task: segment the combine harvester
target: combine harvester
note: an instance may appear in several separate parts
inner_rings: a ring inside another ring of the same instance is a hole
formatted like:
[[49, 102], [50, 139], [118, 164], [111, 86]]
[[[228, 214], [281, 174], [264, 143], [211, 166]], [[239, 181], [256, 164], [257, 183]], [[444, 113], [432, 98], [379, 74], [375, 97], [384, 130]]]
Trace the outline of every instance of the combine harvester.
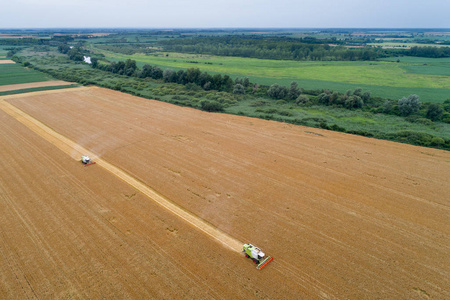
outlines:
[[246, 257], [252, 259], [255, 264], [258, 264], [256, 268], [260, 270], [263, 268], [273, 260], [273, 257], [269, 256], [268, 256], [264, 258], [265, 254], [262, 250], [255, 246], [251, 244], [244, 244], [243, 247], [243, 253], [244, 251]]
[[86, 166], [88, 166], [94, 164], [96, 163], [92, 161], [87, 155], [83, 155], [82, 157], [81, 155], [81, 162]]

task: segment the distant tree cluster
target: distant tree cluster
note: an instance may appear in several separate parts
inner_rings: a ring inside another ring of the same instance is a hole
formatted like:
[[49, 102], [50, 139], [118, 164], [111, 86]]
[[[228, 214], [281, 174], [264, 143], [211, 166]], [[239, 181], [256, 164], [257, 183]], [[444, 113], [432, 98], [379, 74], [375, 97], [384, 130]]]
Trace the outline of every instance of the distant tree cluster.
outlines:
[[158, 42], [167, 51], [201, 54], [208, 54], [226, 56], [251, 57], [265, 59], [308, 60], [330, 61], [331, 60], [373, 60], [380, 57], [386, 57], [385, 50], [368, 47], [354, 48], [347, 48], [339, 45], [341, 42], [335, 39], [328, 39], [322, 40], [314, 38], [306, 38], [298, 39], [282, 37], [274, 37], [270, 38], [259, 36], [247, 36], [243, 37], [231, 36], [223, 37], [204, 37], [166, 40]]
[[66, 54], [70, 57], [68, 58], [75, 61], [83, 61], [85, 54], [85, 49], [84, 51], [81, 47], [75, 46], [69, 46], [66, 44], [60, 44], [58, 47], [58, 51], [61, 53]]
[[432, 46], [422, 47], [414, 46], [407, 50], [402, 51], [401, 53], [405, 55], [412, 56], [422, 57], [437, 58], [450, 57], [450, 47], [430, 47]]
[[[92, 67], [97, 68], [102, 70], [111, 72], [116, 74], [130, 76], [135, 76], [136, 73], [138, 69], [136, 63], [136, 61], [129, 59], [125, 61], [113, 62], [109, 64], [98, 64], [98, 63]], [[147, 76], [150, 77], [152, 76]]]
[[324, 90], [324, 92], [318, 95], [318, 100], [320, 104], [327, 105], [331, 105], [340, 107], [344, 107], [348, 109], [354, 109], [363, 107], [366, 101], [370, 100], [371, 96], [369, 90], [363, 93], [361, 88], [356, 88], [353, 92], [350, 90], [343, 94], [342, 93], [334, 92], [328, 90]]
[[206, 72], [202, 72], [197, 68], [190, 68], [186, 70], [180, 70], [176, 71], [171, 69], [166, 69], [164, 70], [157, 66], [145, 65], [140, 70], [136, 65], [136, 61], [128, 59], [126, 62], [115, 62], [108, 64], [95, 64], [93, 67], [106, 71], [123, 75], [144, 78], [161, 79], [168, 83], [176, 83], [185, 85], [190, 84], [194, 84], [206, 90], [213, 90], [229, 92], [235, 91], [236, 94], [245, 93], [239, 86], [238, 88], [229, 75], [223, 75], [219, 74], [211, 75]]
[[12, 58], [16, 53], [22, 50], [22, 48], [20, 47], [11, 47], [9, 48], [3, 48], [4, 50], [8, 50], [6, 57], [8, 58]]
[[423, 47], [415, 46], [408, 49], [384, 49], [365, 46], [363, 42], [356, 48], [346, 47], [344, 41], [334, 39], [317, 39], [312, 37], [300, 38], [252, 36], [224, 36], [220, 37], [202, 37], [164, 40], [158, 42], [167, 51], [200, 54], [207, 54], [223, 56], [249, 57], [262, 59], [293, 60], [334, 61], [361, 61], [374, 60], [382, 57], [404, 55], [411, 56], [437, 58], [450, 57], [450, 47], [435, 47], [429, 46]]
[[147, 54], [150, 53], [155, 52], [155, 50], [151, 48], [150, 49], [148, 44], [115, 44], [111, 45], [96, 45], [96, 47], [101, 49], [104, 50], [127, 55], [132, 55], [136, 53], [143, 53]]
[[22, 46], [41, 45], [48, 45], [49, 41], [45, 39], [25, 38], [10, 38], [6, 39], [0, 39], [0, 45], [9, 45]]

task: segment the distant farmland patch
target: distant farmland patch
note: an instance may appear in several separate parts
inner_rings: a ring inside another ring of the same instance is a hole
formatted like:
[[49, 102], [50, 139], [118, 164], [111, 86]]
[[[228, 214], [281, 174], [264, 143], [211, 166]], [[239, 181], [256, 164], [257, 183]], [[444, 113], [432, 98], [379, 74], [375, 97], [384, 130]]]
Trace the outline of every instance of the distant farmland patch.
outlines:
[[5, 85], [19, 84], [37, 82], [48, 81], [53, 79], [50, 76], [40, 72], [30, 69], [25, 68], [20, 65], [15, 64], [11, 63], [6, 64], [2, 64], [0, 59], [0, 86]]

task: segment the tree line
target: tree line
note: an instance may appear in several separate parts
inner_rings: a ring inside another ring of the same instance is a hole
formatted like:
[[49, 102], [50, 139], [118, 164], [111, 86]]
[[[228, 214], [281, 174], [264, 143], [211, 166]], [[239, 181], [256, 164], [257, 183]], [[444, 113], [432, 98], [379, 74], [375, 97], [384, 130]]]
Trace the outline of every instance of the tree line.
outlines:
[[150, 78], [163, 81], [169, 83], [176, 83], [184, 85], [193, 84], [205, 90], [215, 90], [219, 91], [232, 92], [234, 87], [234, 82], [229, 75], [216, 74], [212, 75], [197, 68], [190, 68], [186, 70], [180, 70], [176, 71], [171, 69], [163, 69], [157, 66], [153, 66], [146, 64], [141, 69], [136, 66], [136, 61], [129, 59], [125, 61], [114, 62], [106, 64], [104, 63], [99, 63], [94, 57], [92, 60], [92, 67], [105, 71], [111, 72], [116, 74], [130, 76], [141, 78]]
[[[334, 39], [330, 39], [322, 40], [314, 38], [306, 38], [298, 39], [283, 37], [275, 37], [269, 38], [258, 36], [248, 36], [244, 37], [228, 36], [223, 37], [203, 37], [167, 40], [158, 42], [167, 51], [225, 56], [252, 57], [252, 58], [286, 60], [309, 60], [328, 61], [337, 60], [341, 61], [372, 60], [386, 55], [384, 50], [370, 47], [352, 48], [347, 48], [338, 44], [343, 43]], [[329, 43], [335, 45], [330, 47]]]
[[348, 61], [371, 60], [385, 57], [402, 55], [435, 58], [446, 57], [450, 57], [450, 47], [423, 47], [415, 46], [408, 49], [384, 49], [365, 46], [361, 46], [357, 48], [351, 48], [345, 47], [345, 41], [333, 39], [300, 38], [277, 37], [247, 36], [243, 37], [229, 36], [224, 36], [220, 37], [207, 37], [185, 38], [166, 40], [157, 42], [167, 51], [200, 54], [206, 54], [222, 56], [228, 56], [247, 57], [265, 59], [291, 60], [334, 61]]
[[409, 56], [425, 57], [432, 58], [439, 58], [450, 57], [450, 47], [436, 47], [428, 46], [424, 47], [414, 46], [407, 50], [401, 51], [400, 52], [401, 54]]
[[9, 38], [7, 39], [0, 39], [0, 45], [22, 46], [41, 45], [48, 45], [50, 40], [46, 39], [24, 38]]

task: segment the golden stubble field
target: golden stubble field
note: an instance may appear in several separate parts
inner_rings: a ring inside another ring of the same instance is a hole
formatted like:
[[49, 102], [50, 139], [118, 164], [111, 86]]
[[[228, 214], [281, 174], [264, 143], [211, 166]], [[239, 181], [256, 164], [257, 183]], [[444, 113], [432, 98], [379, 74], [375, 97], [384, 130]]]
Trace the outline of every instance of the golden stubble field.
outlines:
[[[207, 113], [140, 98], [105, 89], [91, 87], [51, 91], [0, 97], [0, 107], [2, 159], [0, 163], [1, 184], [0, 213], [0, 298], [208, 298], [229, 299], [250, 298], [295, 299], [305, 298], [342, 299], [378, 298], [443, 299], [450, 297], [450, 266], [448, 258], [450, 247], [450, 184], [450, 152], [442, 151], [246, 117]], [[239, 243], [251, 242], [276, 259], [260, 272], [239, 251]], [[98, 164], [84, 168], [78, 160], [81, 151], [92, 153]]]
[[3, 59], [5, 60], [0, 60], [0, 64], [9, 64], [16, 63], [14, 61], [7, 59]]
[[64, 81], [54, 80], [55, 81], [51, 81], [37, 82], [20, 84], [2, 85], [0, 87], [0, 92], [17, 90], [24, 89], [40, 87], [60, 86], [73, 84], [74, 83]]

